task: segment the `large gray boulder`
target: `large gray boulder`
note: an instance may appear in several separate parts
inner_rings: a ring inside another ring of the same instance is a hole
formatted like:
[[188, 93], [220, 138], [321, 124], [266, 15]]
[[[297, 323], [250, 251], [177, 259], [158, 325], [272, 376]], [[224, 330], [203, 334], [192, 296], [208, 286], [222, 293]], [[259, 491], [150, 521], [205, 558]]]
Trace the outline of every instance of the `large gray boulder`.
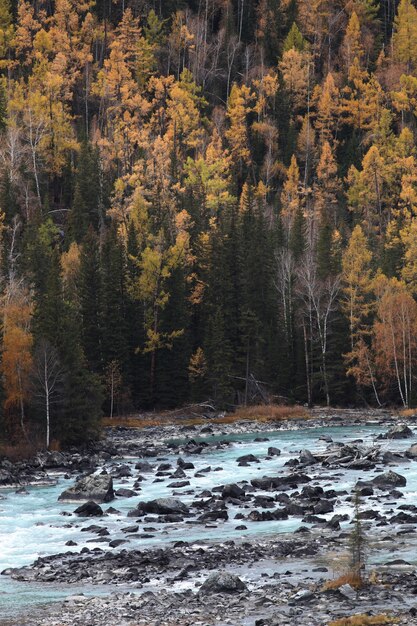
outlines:
[[167, 497], [165, 498], [160, 498], [146, 502], [139, 502], [135, 510], [129, 511], [128, 516], [133, 517], [146, 513], [150, 513], [162, 515], [175, 514], [187, 514], [189, 510], [188, 506], [178, 499], [171, 497]]
[[100, 506], [93, 501], [88, 501], [76, 509], [75, 508], [74, 514], [79, 515], [77, 516], [84, 517], [103, 516], [103, 511]]
[[247, 591], [247, 587], [243, 581], [238, 576], [224, 571], [211, 574], [202, 585], [199, 591], [200, 594], [206, 595], [222, 593], [231, 594], [241, 593]]
[[405, 487], [407, 482], [405, 477], [392, 471], [389, 471], [378, 475], [371, 480], [372, 484], [380, 489], [392, 489], [398, 487]]
[[417, 458], [417, 444], [415, 443], [416, 444], [412, 444], [405, 453], [408, 458]]
[[317, 460], [313, 455], [310, 450], [306, 449], [302, 450], [302, 451], [300, 455], [300, 459], [299, 460], [301, 464], [306, 465], [312, 465], [318, 462], [317, 461]]
[[389, 439], [404, 439], [409, 438], [413, 436], [413, 432], [407, 425], [403, 424], [398, 424], [390, 429], [382, 438]]
[[58, 500], [63, 501], [92, 501], [100, 503], [111, 502], [115, 497], [113, 486], [113, 479], [107, 475], [90, 475], [76, 481], [75, 485], [74, 485], [60, 494]]
[[251, 482], [252, 486], [258, 489], [267, 490], [285, 490], [290, 489], [294, 486], [298, 486], [300, 484], [310, 482], [311, 478], [305, 474], [299, 473], [294, 474], [274, 477], [265, 476], [261, 478], [252, 479]]
[[223, 486], [222, 493], [222, 497], [225, 498], [231, 498], [240, 499], [245, 496], [245, 494], [244, 490], [235, 483], [230, 483], [232, 484], [227, 484]]

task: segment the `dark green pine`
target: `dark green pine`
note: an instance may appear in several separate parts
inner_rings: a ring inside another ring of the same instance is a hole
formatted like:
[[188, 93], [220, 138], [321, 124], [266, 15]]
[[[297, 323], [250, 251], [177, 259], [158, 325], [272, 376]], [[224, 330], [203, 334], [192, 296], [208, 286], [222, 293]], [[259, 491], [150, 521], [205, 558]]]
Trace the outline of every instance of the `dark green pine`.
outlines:
[[90, 368], [95, 372], [101, 372], [103, 367], [103, 331], [102, 308], [102, 285], [100, 265], [100, 251], [98, 238], [91, 225], [83, 241], [80, 258], [80, 268], [79, 291], [81, 322], [81, 333], [83, 350]]

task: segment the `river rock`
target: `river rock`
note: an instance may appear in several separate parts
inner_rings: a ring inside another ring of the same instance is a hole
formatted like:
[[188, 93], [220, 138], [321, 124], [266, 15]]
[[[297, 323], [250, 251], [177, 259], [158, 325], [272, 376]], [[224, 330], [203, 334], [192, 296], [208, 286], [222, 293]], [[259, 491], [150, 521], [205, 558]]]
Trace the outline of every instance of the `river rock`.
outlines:
[[241, 463], [246, 463], [259, 462], [259, 459], [255, 456], [252, 454], [248, 454], [238, 457], [236, 460], [236, 462]]
[[404, 439], [409, 438], [413, 436], [413, 432], [407, 425], [403, 424], [398, 424], [390, 429], [383, 437], [385, 439]]
[[373, 478], [371, 483], [380, 489], [390, 489], [396, 487], [401, 487], [406, 486], [407, 481], [405, 477], [396, 473], [392, 471], [388, 471]]
[[208, 511], [197, 518], [199, 522], [203, 522], [221, 520], [227, 521], [228, 519], [228, 514], [226, 509], [213, 509], [215, 510]]
[[252, 479], [251, 482], [252, 486], [259, 489], [266, 490], [280, 489], [284, 490], [292, 488], [293, 485], [297, 485], [301, 483], [308, 483], [311, 479], [307, 475], [303, 474], [294, 474], [286, 476], [270, 477], [265, 476], [261, 478], [257, 479]]
[[185, 487], [190, 485], [190, 481], [186, 480], [182, 481], [176, 481], [167, 485], [170, 488], [176, 488], [176, 489]]
[[227, 484], [223, 486], [222, 493], [222, 497], [225, 498], [232, 498], [241, 499], [245, 494], [244, 490], [237, 485], [238, 484], [232, 483], [234, 484]]
[[268, 447], [268, 456], [278, 456], [281, 454], [281, 450], [276, 447], [272, 446]]
[[405, 453], [408, 458], [417, 458], [417, 444], [413, 444]]
[[136, 508], [128, 513], [128, 517], [134, 517], [139, 515], [143, 515], [143, 513], [152, 513], [161, 515], [168, 514], [187, 514], [189, 510], [188, 506], [178, 499], [171, 497], [167, 497], [165, 498], [161, 498], [146, 502], [140, 502]]
[[129, 498], [134, 496], [139, 494], [136, 492], [130, 489], [124, 488], [119, 488], [115, 493], [116, 496], [119, 497]]
[[314, 506], [313, 510], [315, 515], [320, 514], [324, 514], [328, 513], [333, 512], [334, 508], [333, 504], [327, 500], [322, 499]]
[[203, 595], [207, 595], [221, 593], [233, 594], [247, 591], [247, 585], [237, 576], [227, 572], [218, 572], [210, 575], [200, 588], [199, 593]]
[[61, 493], [58, 500], [63, 501], [74, 501], [87, 500], [99, 503], [109, 502], [115, 498], [113, 486], [113, 479], [107, 475], [99, 475], [101, 476], [91, 475], [80, 479], [73, 486]]
[[301, 452], [299, 460], [301, 464], [306, 465], [310, 465], [314, 464], [318, 461], [317, 460], [309, 450], [305, 449]]
[[154, 471], [152, 466], [149, 462], [145, 461], [140, 461], [136, 463], [135, 468], [135, 469], [140, 470], [140, 471], [145, 473]]
[[77, 515], [84, 517], [101, 516], [103, 515], [103, 511], [101, 507], [93, 501], [89, 501], [77, 508], [74, 512]]

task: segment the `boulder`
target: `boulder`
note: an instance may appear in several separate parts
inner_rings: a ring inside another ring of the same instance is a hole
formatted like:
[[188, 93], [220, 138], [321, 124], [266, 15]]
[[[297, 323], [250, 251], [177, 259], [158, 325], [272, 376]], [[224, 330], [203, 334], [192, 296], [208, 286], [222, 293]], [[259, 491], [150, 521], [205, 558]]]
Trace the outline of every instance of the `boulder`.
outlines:
[[382, 438], [389, 439], [405, 439], [409, 438], [413, 436], [413, 432], [407, 425], [403, 424], [398, 424], [390, 429]]
[[130, 489], [124, 488], [119, 488], [115, 493], [116, 496], [119, 497], [129, 498], [134, 496], [138, 494], [134, 491]]
[[63, 501], [77, 501], [84, 500], [93, 501], [99, 503], [109, 502], [114, 499], [113, 479], [107, 475], [90, 475], [76, 481], [75, 485], [61, 493], [58, 500]]
[[82, 517], [86, 517], [101, 516], [103, 515], [103, 511], [101, 507], [93, 501], [88, 501], [76, 509], [74, 513]]
[[407, 482], [405, 477], [396, 473], [392, 471], [389, 471], [378, 475], [371, 480], [372, 484], [380, 489], [391, 489], [395, 487], [401, 487], [405, 486]]
[[247, 587], [243, 581], [236, 575], [226, 572], [218, 572], [210, 575], [200, 588], [199, 593], [203, 595], [207, 595], [221, 593], [232, 594], [241, 593], [247, 591]]
[[299, 460], [301, 464], [306, 465], [310, 465], [314, 464], [318, 461], [317, 460], [309, 450], [305, 449], [301, 452]]
[[241, 463], [246, 463], [259, 462], [259, 459], [255, 456], [252, 454], [248, 454], [238, 457], [236, 460], [236, 462]]
[[271, 446], [269, 447], [268, 448], [268, 456], [278, 456], [281, 454], [281, 450], [275, 447]]
[[227, 484], [223, 486], [222, 493], [222, 497], [225, 498], [232, 498], [241, 499], [245, 494], [244, 490], [237, 485], [238, 484], [232, 483], [234, 484]]
[[252, 479], [251, 482], [252, 486], [258, 489], [266, 490], [270, 490], [279, 489], [284, 490], [292, 488], [292, 486], [296, 486], [301, 483], [305, 483], [310, 482], [311, 478], [304, 474], [292, 474], [292, 475], [273, 477], [269, 477], [265, 476], [261, 478], [257, 479]]
[[327, 500], [321, 499], [313, 508], [314, 514], [318, 515], [333, 512], [334, 508], [333, 504]]
[[322, 487], [318, 486], [312, 486], [308, 485], [304, 487], [303, 488], [301, 492], [301, 497], [312, 500], [310, 499], [319, 499], [324, 495], [324, 491]]
[[190, 481], [186, 480], [182, 480], [184, 481], [176, 481], [167, 485], [170, 488], [176, 488], [176, 489], [185, 487], [190, 485]]
[[128, 516], [133, 517], [137, 515], [142, 515], [145, 513], [152, 513], [160, 515], [171, 514], [187, 514], [189, 510], [188, 506], [178, 499], [171, 497], [167, 497], [165, 498], [161, 498], [146, 502], [140, 502], [136, 508], [128, 513]]
[[408, 458], [417, 458], [417, 444], [412, 444], [414, 445], [411, 445], [405, 453]]
[[136, 463], [135, 468], [135, 469], [139, 470], [144, 473], [153, 471], [153, 467], [152, 466], [149, 462], [145, 461], [140, 461]]
[[198, 517], [198, 522], [203, 522], [221, 520], [227, 521], [228, 519], [228, 514], [226, 509], [215, 509], [202, 514], [202, 515]]
[[132, 472], [129, 466], [125, 464], [122, 465], [118, 467], [117, 467], [112, 470], [112, 476], [116, 478], [127, 478], [132, 476]]

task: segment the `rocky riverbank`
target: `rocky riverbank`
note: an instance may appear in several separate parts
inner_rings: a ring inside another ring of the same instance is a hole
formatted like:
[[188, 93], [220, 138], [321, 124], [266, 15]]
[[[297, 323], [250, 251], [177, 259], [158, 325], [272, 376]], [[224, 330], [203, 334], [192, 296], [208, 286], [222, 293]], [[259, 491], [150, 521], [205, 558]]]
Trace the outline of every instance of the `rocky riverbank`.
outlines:
[[[416, 471], [417, 450], [413, 419], [400, 423], [387, 412], [346, 412], [313, 413], [310, 419], [277, 424], [249, 422], [151, 428], [139, 431], [123, 427], [108, 432], [106, 437], [88, 452], [48, 453], [14, 466], [0, 465], [0, 480], [6, 485], [22, 486], [52, 480], [57, 472], [64, 472], [73, 484], [62, 495], [62, 499], [84, 503], [72, 513], [64, 512], [69, 525], [81, 526], [85, 537], [83, 545], [67, 541], [68, 551], [37, 559], [32, 565], [4, 570], [3, 574], [28, 585], [34, 581], [48, 585], [105, 585], [116, 590], [105, 597], [69, 596], [65, 602], [19, 618], [19, 625], [91, 626], [217, 624], [270, 626], [274, 624], [321, 625], [337, 617], [360, 612], [393, 613], [405, 624], [417, 624], [414, 614], [417, 580], [414, 564], [405, 557], [417, 547], [417, 507], [404, 497], [408, 473]], [[325, 582], [335, 576], [348, 551], [354, 493], [345, 487], [346, 475], [351, 476], [361, 497], [361, 520], [374, 564], [373, 584], [356, 593], [348, 584], [336, 590], [325, 590]], [[296, 450], [274, 471], [282, 451], [268, 439], [267, 432], [277, 429], [321, 428], [329, 425], [349, 427], [365, 423], [378, 431], [370, 442], [352, 438], [343, 442], [324, 434], [315, 448]], [[255, 432], [253, 452], [235, 456], [235, 481], [204, 488], [207, 476], [223, 468], [204, 465], [204, 459], [217, 452], [224, 453], [246, 434]], [[294, 520], [297, 530], [294, 534], [263, 533], [262, 527], [284, 520]], [[164, 484], [171, 495], [152, 499], [140, 497], [145, 484]], [[239, 538], [221, 542], [223, 529], [232, 523]], [[117, 509], [118, 498], [133, 500], [127, 515]], [[187, 540], [199, 528], [212, 535], [213, 539]], [[140, 547], [147, 538], [154, 538], [154, 546]], [[166, 542], [166, 538], [180, 536], [181, 540]], [[1, 626], [15, 622], [0, 618]], [[243, 471], [248, 479], [240, 480]]]

